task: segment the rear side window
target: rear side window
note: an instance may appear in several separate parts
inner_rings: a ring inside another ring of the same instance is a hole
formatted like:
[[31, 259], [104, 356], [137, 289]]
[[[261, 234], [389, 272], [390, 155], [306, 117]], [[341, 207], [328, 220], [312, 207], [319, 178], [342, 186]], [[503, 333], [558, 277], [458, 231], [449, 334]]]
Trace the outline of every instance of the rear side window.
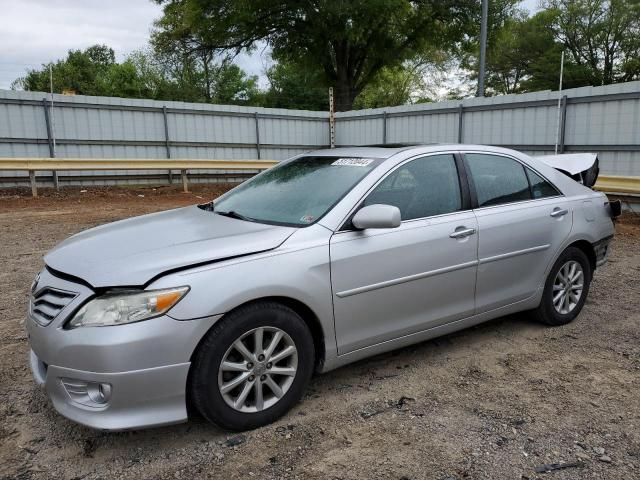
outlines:
[[479, 207], [490, 206], [532, 199], [529, 184], [523, 165], [516, 161], [507, 157], [488, 154], [472, 154], [465, 154], [466, 164], [475, 188]]
[[536, 199], [556, 196], [560, 195], [556, 188], [554, 186], [539, 175], [530, 169], [526, 167], [526, 172], [530, 182], [532, 197]]
[[460, 210], [462, 205], [459, 180], [454, 158], [452, 154], [443, 154], [425, 157], [413, 160], [401, 166], [388, 175], [369, 195], [364, 201], [364, 205], [381, 204], [393, 205], [400, 209], [402, 221], [450, 213]]

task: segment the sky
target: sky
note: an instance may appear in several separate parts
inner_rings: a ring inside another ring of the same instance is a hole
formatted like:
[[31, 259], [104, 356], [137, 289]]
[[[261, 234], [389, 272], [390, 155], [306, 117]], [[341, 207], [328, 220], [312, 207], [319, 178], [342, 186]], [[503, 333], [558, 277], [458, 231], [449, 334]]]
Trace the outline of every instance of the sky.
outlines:
[[[0, 89], [8, 89], [13, 81], [24, 74], [27, 69], [39, 68], [42, 64], [65, 57], [69, 49], [82, 49], [97, 44], [105, 44], [113, 48], [119, 61], [123, 60], [128, 54], [147, 45], [153, 21], [161, 16], [162, 8], [150, 0], [0, 0]], [[241, 55], [236, 62], [250, 75], [262, 75], [266, 59], [258, 52], [252, 56]]]
[[[42, 64], [65, 57], [69, 49], [82, 49], [95, 44], [105, 44], [113, 48], [119, 61], [123, 60], [128, 54], [147, 45], [153, 21], [161, 16], [161, 7], [150, 0], [0, 0], [0, 89], [8, 89], [13, 81], [24, 74], [27, 69], [39, 68]], [[263, 49], [258, 49], [253, 55], [239, 55], [236, 61], [249, 75], [258, 75], [264, 83], [264, 70], [269, 61]], [[531, 11], [535, 10], [539, 0], [524, 0], [523, 5]]]

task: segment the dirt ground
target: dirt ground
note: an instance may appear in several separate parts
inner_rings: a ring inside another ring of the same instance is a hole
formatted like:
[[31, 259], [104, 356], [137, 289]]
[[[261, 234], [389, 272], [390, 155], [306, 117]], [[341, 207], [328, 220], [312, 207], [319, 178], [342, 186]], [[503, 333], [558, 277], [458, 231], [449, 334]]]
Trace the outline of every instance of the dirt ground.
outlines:
[[[101, 433], [73, 424], [56, 413], [41, 390], [33, 384], [27, 363], [28, 348], [24, 325], [29, 283], [42, 265], [42, 254], [74, 232], [120, 218], [200, 202], [222, 193], [225, 186], [196, 186], [190, 195], [169, 188], [65, 190], [61, 195], [42, 189], [40, 199], [31, 199], [25, 191], [0, 191], [0, 431], [0, 478], [28, 479], [198, 479], [202, 478], [419, 479], [640, 479], [640, 220], [630, 216], [619, 223], [611, 261], [596, 273], [589, 299], [578, 320], [566, 327], [548, 328], [532, 322], [524, 315], [509, 316], [471, 329], [364, 361], [314, 378], [304, 400], [277, 423], [237, 436], [196, 419], [182, 425], [122, 433]], [[548, 473], [535, 473], [536, 465], [578, 461], [578, 465]]]

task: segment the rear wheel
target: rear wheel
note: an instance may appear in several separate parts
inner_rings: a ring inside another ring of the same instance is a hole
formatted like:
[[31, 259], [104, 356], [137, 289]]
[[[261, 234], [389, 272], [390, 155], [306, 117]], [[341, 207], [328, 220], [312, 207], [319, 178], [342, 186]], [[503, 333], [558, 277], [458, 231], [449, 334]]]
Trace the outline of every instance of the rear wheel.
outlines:
[[191, 379], [191, 396], [198, 411], [208, 420], [230, 430], [245, 430], [255, 428], [272, 422], [288, 411], [301, 397], [313, 371], [315, 354], [313, 342], [308, 328], [300, 316], [288, 307], [274, 302], [260, 302], [242, 307], [226, 316], [209, 332], [195, 355]]
[[546, 281], [542, 299], [540, 305], [533, 313], [536, 319], [548, 325], [564, 325], [574, 320], [582, 310], [588, 294], [592, 275], [591, 266], [587, 257], [583, 251], [574, 247], [568, 247], [560, 256], [552, 268]]

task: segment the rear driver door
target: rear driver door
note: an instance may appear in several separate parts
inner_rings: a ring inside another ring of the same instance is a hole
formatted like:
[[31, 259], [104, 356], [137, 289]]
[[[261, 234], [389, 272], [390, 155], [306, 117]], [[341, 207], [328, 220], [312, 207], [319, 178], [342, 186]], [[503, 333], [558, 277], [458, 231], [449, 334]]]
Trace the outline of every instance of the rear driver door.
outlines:
[[559, 251], [572, 228], [572, 212], [565, 197], [546, 179], [538, 172], [508, 155], [480, 153], [465, 153], [465, 162], [476, 205], [475, 211], [478, 222], [478, 264], [476, 299], [476, 312], [480, 313], [528, 299], [544, 286], [546, 270]]

